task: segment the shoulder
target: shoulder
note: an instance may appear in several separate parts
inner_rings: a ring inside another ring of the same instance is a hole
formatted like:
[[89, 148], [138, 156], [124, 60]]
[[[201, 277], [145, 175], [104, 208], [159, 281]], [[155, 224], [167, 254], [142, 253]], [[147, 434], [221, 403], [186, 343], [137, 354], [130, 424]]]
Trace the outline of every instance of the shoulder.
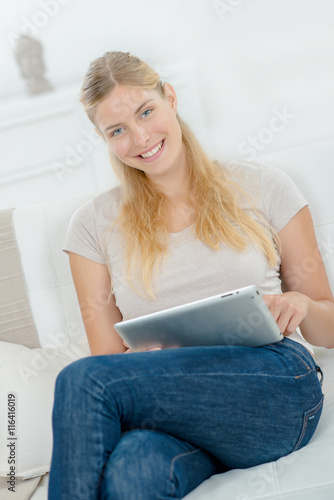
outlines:
[[227, 175], [229, 179], [244, 187], [244, 186], [254, 187], [257, 185], [260, 187], [268, 182], [278, 184], [291, 178], [282, 169], [269, 165], [253, 161], [249, 161], [230, 159], [231, 160], [219, 161], [218, 163], [223, 169], [225, 174]]
[[[278, 233], [290, 219], [302, 208], [308, 203], [301, 192], [289, 175], [284, 171], [277, 167], [252, 161], [252, 162], [233, 160], [219, 163], [222, 167], [227, 178], [239, 187], [250, 197], [251, 205], [259, 211]], [[244, 200], [240, 196], [240, 202], [242, 207], [247, 207], [249, 200]]]
[[66, 252], [73, 252], [99, 263], [106, 264], [105, 251], [105, 243], [103, 239], [103, 235], [106, 229], [112, 225], [117, 216], [120, 203], [120, 188], [117, 187], [102, 193], [88, 200], [75, 211], [71, 218], [65, 239], [63, 250]]
[[279, 196], [281, 192], [289, 193], [293, 196], [301, 196], [299, 189], [289, 175], [282, 169], [274, 166], [253, 161], [233, 160], [217, 161], [223, 170], [226, 177], [244, 190], [249, 194], [253, 196], [261, 195], [265, 199], [271, 199], [272, 196]]
[[71, 220], [71, 224], [80, 223], [84, 225], [93, 223], [99, 226], [104, 224], [112, 223], [117, 216], [118, 211], [121, 201], [121, 191], [119, 186], [108, 190], [95, 196], [87, 201], [79, 207], [77, 209], [73, 214]]

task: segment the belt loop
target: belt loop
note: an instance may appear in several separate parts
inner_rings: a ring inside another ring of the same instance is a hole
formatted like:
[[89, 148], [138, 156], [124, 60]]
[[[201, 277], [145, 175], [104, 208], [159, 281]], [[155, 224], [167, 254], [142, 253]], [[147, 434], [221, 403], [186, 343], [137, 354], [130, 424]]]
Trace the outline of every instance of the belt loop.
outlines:
[[323, 373], [321, 369], [317, 364], [316, 367], [317, 372], [321, 374], [320, 380], [319, 380], [322, 387], [323, 381]]

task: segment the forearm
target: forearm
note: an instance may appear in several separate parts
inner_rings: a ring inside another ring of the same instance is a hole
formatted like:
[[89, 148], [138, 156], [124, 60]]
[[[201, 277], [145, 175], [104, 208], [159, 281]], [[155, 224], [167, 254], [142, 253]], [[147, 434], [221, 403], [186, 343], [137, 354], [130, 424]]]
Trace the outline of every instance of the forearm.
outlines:
[[323, 347], [334, 348], [334, 302], [327, 300], [322, 300], [316, 301], [307, 297], [307, 314], [300, 324], [300, 329], [302, 334], [307, 341], [313, 345]]

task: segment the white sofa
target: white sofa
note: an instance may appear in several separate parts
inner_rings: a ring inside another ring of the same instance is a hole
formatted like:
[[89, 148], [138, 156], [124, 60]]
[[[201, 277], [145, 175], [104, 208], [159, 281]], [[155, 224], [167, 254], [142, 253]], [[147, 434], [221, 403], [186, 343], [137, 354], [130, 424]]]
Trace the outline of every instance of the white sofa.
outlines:
[[[18, 455], [16, 487], [22, 492], [22, 499], [47, 500], [47, 485], [52, 443], [51, 422], [54, 383], [57, 375], [64, 366], [77, 358], [89, 355], [89, 351], [68, 264], [68, 258], [61, 250], [69, 219], [76, 207], [86, 201], [85, 197], [14, 210], [13, 217], [16, 237], [22, 266], [25, 288], [41, 346], [32, 349], [16, 343], [0, 342], [1, 402], [12, 391], [17, 396]], [[315, 434], [307, 447], [275, 462], [243, 470], [235, 470], [211, 477], [187, 496], [187, 500], [253, 500], [257, 499], [292, 500], [332, 500], [334, 496], [334, 469], [332, 464], [334, 448], [334, 351], [316, 347], [316, 358], [324, 373], [324, 384], [325, 402], [322, 418]], [[334, 289], [334, 204], [332, 194], [332, 178], [334, 151], [334, 141], [324, 141], [310, 145], [278, 152], [269, 156], [258, 157], [257, 161], [266, 162], [285, 169], [300, 187], [309, 201], [315, 224], [320, 247], [332, 286]], [[4, 477], [8, 468], [7, 455], [4, 451], [6, 440], [6, 416], [3, 411], [0, 415], [0, 475]], [[1, 499], [12, 498], [4, 488], [0, 493]]]

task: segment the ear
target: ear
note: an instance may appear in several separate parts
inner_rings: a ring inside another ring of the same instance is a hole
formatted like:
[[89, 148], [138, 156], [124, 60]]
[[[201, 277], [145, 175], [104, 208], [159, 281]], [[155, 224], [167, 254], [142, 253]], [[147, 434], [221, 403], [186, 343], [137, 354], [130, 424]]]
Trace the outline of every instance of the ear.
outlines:
[[173, 87], [170, 83], [165, 83], [163, 86], [163, 90], [165, 97], [171, 106], [173, 110], [177, 111], [177, 96], [175, 91]]

